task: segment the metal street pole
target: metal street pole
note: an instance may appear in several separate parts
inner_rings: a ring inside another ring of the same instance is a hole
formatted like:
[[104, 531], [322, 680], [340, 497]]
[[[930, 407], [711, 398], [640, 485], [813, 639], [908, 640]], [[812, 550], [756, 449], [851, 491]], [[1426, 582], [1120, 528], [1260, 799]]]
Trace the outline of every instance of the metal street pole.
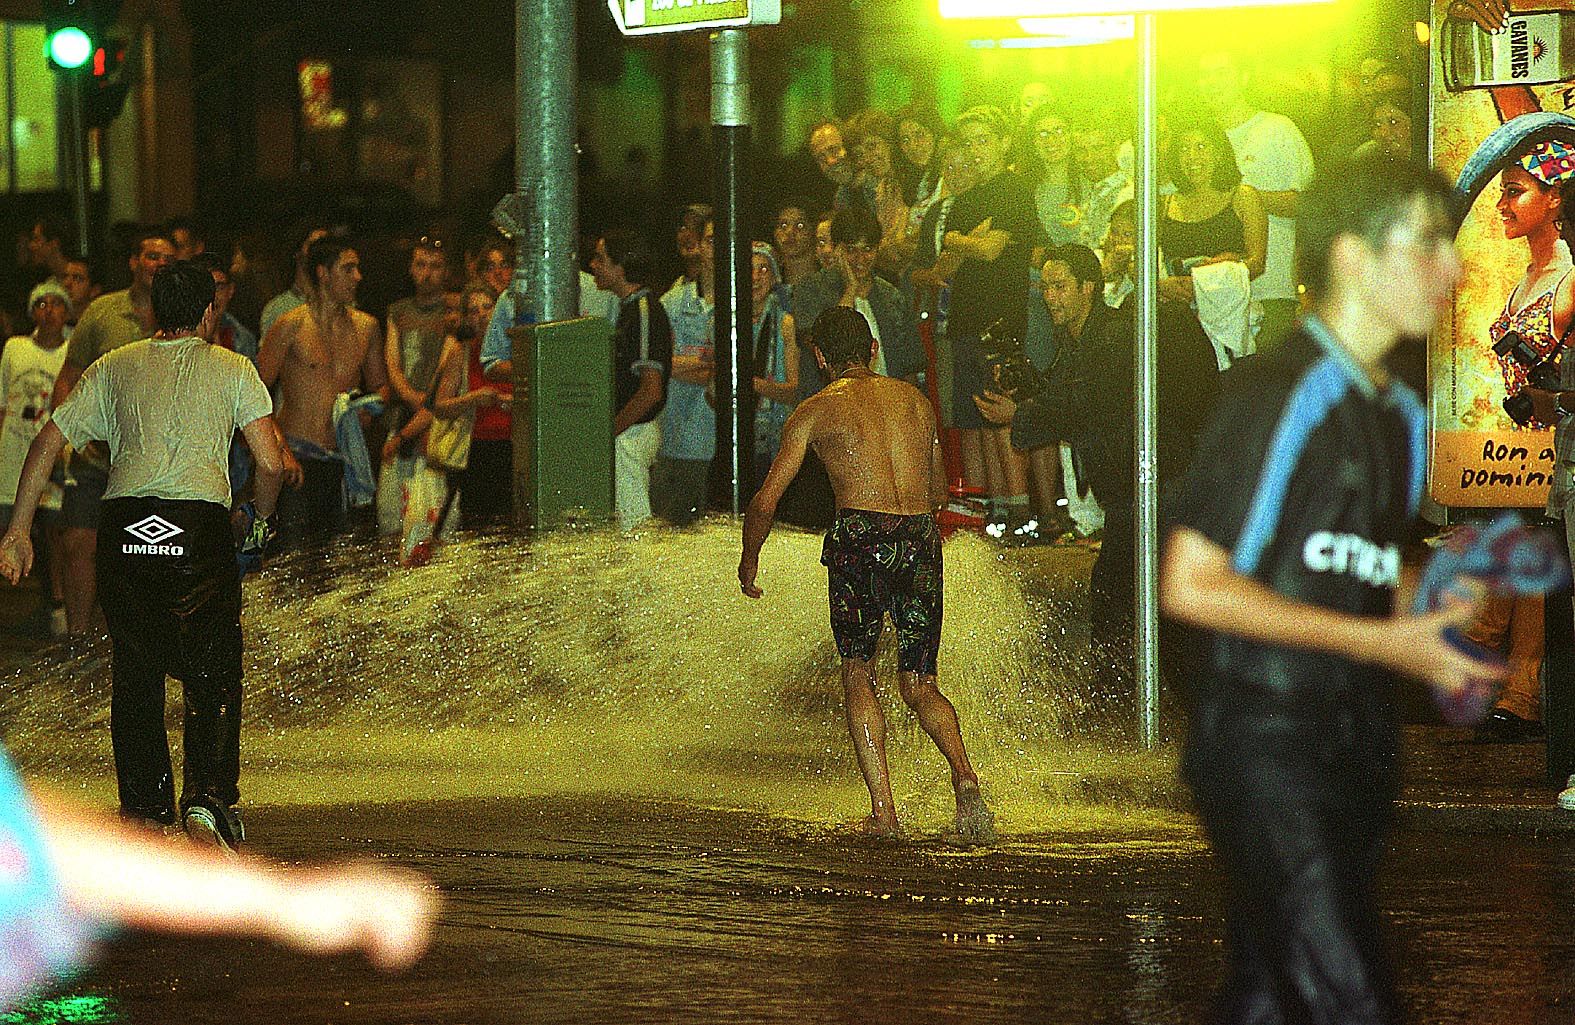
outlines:
[[743, 165], [747, 158], [750, 135], [750, 97], [746, 30], [739, 28], [717, 30], [711, 37], [712, 118], [715, 159], [713, 186], [715, 202], [715, 326], [713, 336], [717, 424], [717, 451], [728, 473], [732, 513], [739, 514], [752, 496], [754, 423], [752, 307], [750, 239], [745, 220], [746, 201], [743, 184]]
[[557, 0], [517, 0], [516, 124], [517, 190], [508, 205], [515, 225], [516, 264], [513, 288], [518, 318], [544, 323], [575, 318], [579, 313], [577, 160], [576, 155], [577, 101], [576, 4]]
[[1136, 595], [1134, 648], [1139, 701], [1139, 727], [1144, 748], [1153, 749], [1158, 743], [1159, 672], [1157, 579], [1158, 557], [1156, 390], [1157, 282], [1158, 268], [1156, 116], [1156, 14], [1137, 14], [1138, 76], [1138, 124], [1136, 154], [1137, 273], [1136, 280], [1135, 399]]
[[78, 256], [89, 257], [91, 234], [88, 209], [88, 174], [83, 89], [86, 69], [78, 69], [67, 73], [71, 112], [69, 139], [71, 184], [78, 241]]

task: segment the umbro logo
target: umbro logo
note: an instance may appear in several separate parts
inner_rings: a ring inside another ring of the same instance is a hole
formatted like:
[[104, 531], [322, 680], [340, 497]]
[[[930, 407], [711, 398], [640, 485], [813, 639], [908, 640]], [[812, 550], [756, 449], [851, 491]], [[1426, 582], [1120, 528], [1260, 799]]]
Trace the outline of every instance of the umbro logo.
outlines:
[[145, 555], [184, 555], [185, 551], [183, 546], [164, 543], [171, 538], [184, 533], [183, 529], [156, 515], [150, 515], [142, 520], [123, 528], [143, 544], [123, 544], [122, 549], [124, 554]]

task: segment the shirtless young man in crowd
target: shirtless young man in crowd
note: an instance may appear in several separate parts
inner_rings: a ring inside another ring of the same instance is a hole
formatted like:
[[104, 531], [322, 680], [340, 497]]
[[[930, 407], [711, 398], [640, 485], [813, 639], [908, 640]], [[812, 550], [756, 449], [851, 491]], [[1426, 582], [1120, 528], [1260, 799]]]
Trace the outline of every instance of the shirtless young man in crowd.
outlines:
[[377, 319], [353, 307], [361, 276], [358, 253], [344, 240], [325, 236], [308, 247], [307, 268], [316, 287], [308, 302], [278, 318], [261, 342], [257, 365], [263, 383], [271, 389], [278, 385], [275, 416], [289, 446], [301, 463], [302, 475], [280, 499], [280, 537], [293, 544], [308, 536], [329, 536], [343, 530], [347, 519], [342, 496], [345, 465], [338, 451], [333, 413], [336, 398], [345, 391], [382, 391], [387, 385], [387, 372]]
[[839, 513], [827, 537], [822, 562], [827, 566], [832, 628], [842, 660], [848, 726], [872, 803], [862, 829], [877, 837], [901, 835], [893, 804], [885, 747], [885, 722], [874, 687], [874, 659], [886, 615], [890, 613], [899, 643], [899, 692], [951, 766], [958, 838], [974, 843], [993, 840], [993, 822], [965, 750], [955, 709], [935, 685], [942, 618], [942, 549], [934, 514], [946, 498], [946, 479], [933, 412], [925, 396], [910, 383], [878, 375], [869, 367], [877, 345], [865, 317], [850, 307], [835, 306], [818, 316], [811, 341], [817, 364], [832, 383], [800, 404], [784, 425], [781, 450], [746, 513], [739, 581], [744, 595], [759, 599], [758, 558], [782, 495], [812, 446], [827, 468]]

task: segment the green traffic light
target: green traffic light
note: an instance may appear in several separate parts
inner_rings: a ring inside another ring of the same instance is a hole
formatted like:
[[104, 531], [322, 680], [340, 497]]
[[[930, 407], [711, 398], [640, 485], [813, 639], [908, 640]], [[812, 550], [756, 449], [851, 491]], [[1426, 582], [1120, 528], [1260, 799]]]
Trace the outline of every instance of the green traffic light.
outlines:
[[78, 27], [66, 27], [56, 31], [49, 37], [48, 46], [50, 59], [58, 66], [64, 69], [73, 70], [81, 67], [87, 63], [93, 53], [93, 44], [88, 34]]

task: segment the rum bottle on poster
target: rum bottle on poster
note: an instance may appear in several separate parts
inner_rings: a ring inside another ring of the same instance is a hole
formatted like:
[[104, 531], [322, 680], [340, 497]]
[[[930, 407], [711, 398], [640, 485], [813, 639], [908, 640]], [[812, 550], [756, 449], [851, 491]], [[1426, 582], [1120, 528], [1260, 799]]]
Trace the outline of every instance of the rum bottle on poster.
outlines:
[[1575, 10], [1515, 11], [1508, 13], [1506, 29], [1490, 33], [1471, 21], [1454, 17], [1444, 21], [1440, 54], [1445, 86], [1452, 91], [1510, 85], [1538, 85], [1575, 80]]

